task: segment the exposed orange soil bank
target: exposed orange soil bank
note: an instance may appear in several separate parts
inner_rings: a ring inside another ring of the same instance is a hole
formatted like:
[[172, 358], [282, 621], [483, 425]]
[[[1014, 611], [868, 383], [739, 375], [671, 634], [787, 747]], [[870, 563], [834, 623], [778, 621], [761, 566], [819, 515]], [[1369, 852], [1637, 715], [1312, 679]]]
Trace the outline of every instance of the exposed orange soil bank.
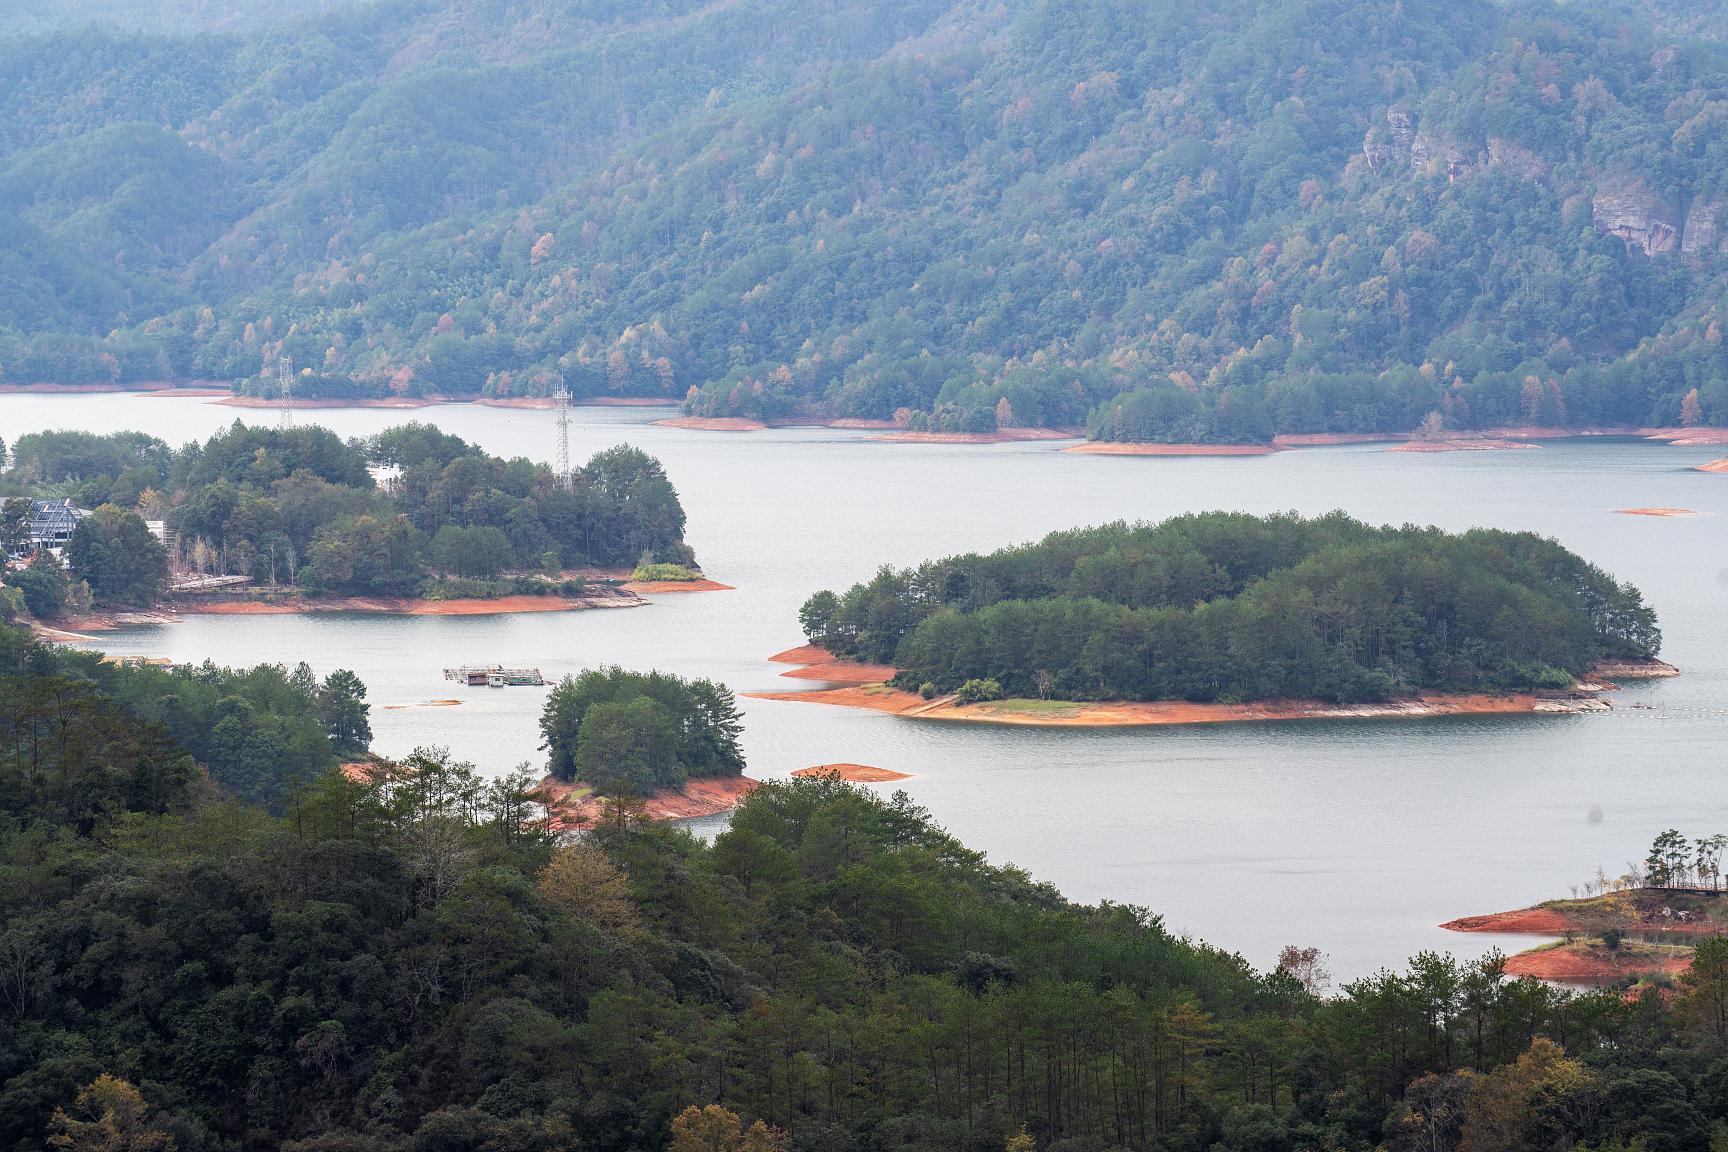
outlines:
[[624, 590], [639, 594], [699, 592], [735, 590], [733, 586], [706, 579], [683, 581], [629, 581], [620, 585]]
[[951, 695], [929, 700], [885, 683], [896, 671], [890, 667], [865, 665], [839, 660], [820, 646], [806, 645], [773, 655], [770, 661], [804, 665], [782, 676], [840, 683], [846, 687], [802, 691], [745, 693], [748, 698], [792, 702], [823, 703], [927, 719], [1053, 727], [1116, 727], [1307, 719], [1406, 718], [1600, 710], [1609, 706], [1593, 697], [1551, 697], [1520, 693], [1429, 693], [1392, 701], [1342, 705], [1313, 700], [1265, 701], [1241, 704], [1201, 703], [1178, 701], [1036, 702], [998, 701], [968, 705], [957, 704]]
[[852, 684], [879, 685], [895, 676], [896, 670], [890, 666], [864, 664], [841, 660], [832, 660], [794, 669], [781, 673], [782, 677]]
[[1540, 445], [1526, 441], [1498, 438], [1461, 438], [1433, 440], [1413, 440], [1401, 443], [1387, 449], [1392, 452], [1433, 453], [1468, 451], [1488, 451], [1534, 449]]
[[1659, 974], [1678, 975], [1691, 966], [1690, 954], [1669, 950], [1647, 951], [1623, 946], [1617, 950], [1610, 950], [1596, 942], [1575, 942], [1530, 950], [1510, 957], [1504, 962], [1507, 975], [1564, 983], [1598, 985], [1615, 983], [1627, 977], [1641, 977]]
[[770, 662], [803, 665], [834, 661], [836, 657], [825, 648], [812, 644], [805, 644], [773, 655], [768, 658]]
[[849, 763], [837, 763], [814, 766], [796, 770], [791, 773], [794, 777], [809, 778], [833, 775], [845, 781], [862, 783], [895, 781], [911, 778], [906, 774], [872, 766]]
[[292, 598], [278, 601], [235, 600], [229, 601], [189, 601], [177, 604], [178, 611], [189, 614], [234, 615], [278, 615], [344, 611], [416, 616], [464, 616], [581, 610], [590, 608], [634, 606], [643, 602], [637, 597], [577, 598], [520, 595], [510, 597], [436, 600], [354, 597], [319, 599]]
[[[681, 789], [659, 789], [646, 798], [644, 812], [647, 818], [656, 822], [696, 818], [729, 812], [758, 786], [759, 782], [747, 776], [690, 779]], [[556, 829], [564, 830], [603, 823], [606, 817], [604, 800], [590, 793], [572, 801], [571, 793], [587, 785], [574, 785], [547, 777], [535, 789], [555, 811], [551, 824]]]
[[1702, 472], [1728, 474], [1728, 457], [1724, 459], [1713, 461], [1700, 466], [1696, 469]]
[[1420, 718], [1457, 715], [1522, 714], [1570, 710], [1563, 704], [1528, 695], [1432, 694], [1412, 699], [1362, 705], [1335, 705], [1317, 701], [1270, 701], [1247, 704], [1194, 703], [1177, 701], [1073, 703], [1039, 711], [1015, 711], [1012, 701], [958, 706], [950, 696], [927, 701], [916, 694], [882, 685], [856, 686], [805, 691], [745, 693], [752, 699], [833, 704], [925, 719], [1047, 727], [1118, 727], [1312, 719], [1376, 718]]
[[868, 664], [839, 659], [825, 649], [815, 645], [804, 645], [769, 657], [771, 662], [801, 665], [800, 667], [781, 673], [783, 677], [852, 684], [879, 685], [893, 677], [897, 672], [892, 666]]
[[1699, 514], [1694, 510], [1681, 508], [1661, 507], [1640, 507], [1636, 508], [1616, 509], [1617, 514], [1653, 517], [1667, 517], [1690, 516]]
[[1577, 926], [1570, 917], [1555, 909], [1536, 907], [1492, 914], [1465, 917], [1442, 924], [1441, 929], [1459, 932], [1542, 935], [1561, 935], [1570, 930], [1576, 930]]
[[1213, 444], [1193, 443], [1173, 444], [1090, 441], [1062, 449], [1066, 453], [1119, 456], [1257, 456], [1268, 455], [1278, 450], [1275, 446], [1250, 444]]
[[900, 431], [869, 438], [876, 442], [940, 444], [993, 444], [1015, 442], [1075, 439], [1081, 434], [1077, 431], [1042, 428], [1014, 428], [988, 433], [957, 433]]

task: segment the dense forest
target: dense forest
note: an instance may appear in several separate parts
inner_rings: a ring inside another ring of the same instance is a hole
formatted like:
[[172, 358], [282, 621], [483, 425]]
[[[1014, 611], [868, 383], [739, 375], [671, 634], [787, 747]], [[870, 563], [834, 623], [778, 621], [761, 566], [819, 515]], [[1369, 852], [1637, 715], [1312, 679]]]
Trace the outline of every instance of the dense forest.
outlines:
[[366, 688], [350, 670], [335, 670], [320, 681], [304, 661], [292, 669], [272, 664], [238, 671], [209, 664], [163, 667], [102, 662], [99, 653], [31, 645], [22, 629], [7, 626], [17, 608], [9, 589], [0, 589], [0, 729], [8, 746], [5, 789], [19, 805], [5, 809], [8, 819], [27, 812], [54, 813], [57, 820], [85, 829], [135, 801], [158, 802], [204, 778], [235, 799], [278, 808], [296, 785], [313, 781], [345, 757], [364, 753], [372, 740]]
[[[1433, 953], [1329, 993], [1323, 958], [1297, 947], [1270, 973], [1171, 933], [1148, 909], [1081, 905], [958, 844], [901, 794], [890, 800], [831, 778], [762, 785], [711, 845], [663, 826], [600, 827], [575, 843], [546, 835], [522, 771], [488, 780], [435, 748], [360, 781], [334, 771], [281, 792], [276, 816], [211, 782], [210, 762], [166, 704], [192, 684], [39, 648], [17, 631], [0, 632], [0, 1147], [192, 1152], [636, 1152], [1155, 1150], [1165, 1152], [1644, 1150], [1702, 1152], [1728, 1138], [1728, 950], [1706, 940], [1695, 968], [1666, 994], [1574, 993], [1503, 975], [1498, 956], [1465, 965]], [[258, 720], [290, 718], [298, 703], [257, 696]]]
[[[578, 567], [631, 568], [639, 563], [694, 564], [694, 554], [682, 539], [685, 513], [659, 462], [627, 444], [600, 452], [562, 481], [547, 466], [519, 458], [507, 461], [417, 421], [393, 427], [365, 441], [344, 441], [323, 427], [250, 428], [237, 420], [230, 428], [176, 451], [158, 439], [135, 433], [42, 432], [19, 436], [10, 452], [11, 468], [0, 474], [0, 500], [11, 492], [71, 497], [97, 512], [80, 525], [67, 557], [99, 603], [147, 604], [160, 595], [167, 578], [167, 557], [145, 530], [144, 518], [161, 518], [174, 534], [182, 568], [200, 573], [244, 575], [271, 587], [296, 587], [310, 594], [473, 596], [575, 592], [582, 581], [562, 575]], [[394, 470], [379, 484], [373, 468]], [[50, 577], [8, 576], [21, 584]]]
[[1728, 68], [1721, 15], [1669, 0], [1400, 0], [1173, 0], [1167, 3], [744, 0], [723, 5], [401, 0], [285, 7], [276, 23], [241, 5], [219, 32], [187, 33], [201, 7], [84, 0], [94, 23], [23, 21], [0, 46], [0, 383], [216, 379], [269, 395], [286, 364], [299, 395], [599, 393], [681, 397], [695, 415], [892, 417], [913, 428], [984, 431], [1003, 425], [1081, 426], [1103, 439], [1262, 441], [1275, 434], [1536, 425], [1728, 424], [1728, 369], [1720, 334], [1728, 233], [1728, 153], [1718, 139]]
[[1656, 619], [1639, 594], [1548, 538], [1492, 529], [1453, 534], [1430, 527], [1371, 527], [1338, 512], [1318, 518], [1204, 512], [1151, 525], [1118, 523], [1050, 535], [1037, 544], [953, 557], [902, 571], [887, 568], [841, 595], [819, 591], [801, 609], [808, 638], [840, 655], [898, 667], [897, 683], [932, 695], [962, 689], [1065, 699], [1236, 701], [1278, 698], [1370, 701], [1419, 690], [1566, 688], [1599, 658], [1653, 659], [1661, 645]]

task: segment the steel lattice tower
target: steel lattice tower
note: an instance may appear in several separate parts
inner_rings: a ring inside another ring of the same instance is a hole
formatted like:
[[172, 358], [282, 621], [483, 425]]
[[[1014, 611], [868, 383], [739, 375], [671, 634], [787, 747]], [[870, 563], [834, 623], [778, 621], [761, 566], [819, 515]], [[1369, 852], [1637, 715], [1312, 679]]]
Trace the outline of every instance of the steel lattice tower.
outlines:
[[569, 404], [571, 395], [567, 388], [561, 385], [554, 397], [557, 403], [557, 428], [555, 472], [558, 485], [568, 486], [570, 482], [569, 419]]
[[280, 410], [279, 415], [279, 426], [284, 429], [291, 428], [294, 422], [292, 404], [292, 362], [290, 356], [282, 355], [277, 358], [276, 371], [279, 389]]

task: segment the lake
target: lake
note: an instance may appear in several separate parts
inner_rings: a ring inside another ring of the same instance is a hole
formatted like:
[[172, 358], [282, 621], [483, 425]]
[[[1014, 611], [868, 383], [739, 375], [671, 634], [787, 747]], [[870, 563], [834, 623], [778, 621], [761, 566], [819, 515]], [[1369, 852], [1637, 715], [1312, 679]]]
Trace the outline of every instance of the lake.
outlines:
[[[1610, 714], [1226, 725], [1110, 731], [1065, 731], [934, 723], [817, 705], [743, 700], [750, 775], [770, 779], [818, 762], [855, 761], [913, 774], [901, 787], [960, 839], [1082, 900], [1144, 904], [1169, 925], [1268, 967], [1284, 944], [1320, 946], [1338, 979], [1356, 978], [1430, 948], [1467, 956], [1519, 942], [1441, 932], [1438, 922], [1566, 895], [1600, 866], [1617, 875], [1669, 826], [1696, 838], [1728, 827], [1728, 477], [1690, 470], [1723, 451], [1573, 440], [1525, 451], [1408, 454], [1369, 444], [1242, 458], [1123, 458], [1061, 454], [1050, 442], [981, 446], [880, 444], [857, 432], [808, 428], [731, 435], [654, 427], [660, 410], [585, 408], [572, 412], [572, 459], [627, 440], [661, 458], [689, 513], [687, 537], [708, 573], [737, 591], [659, 596], [645, 609], [463, 618], [392, 618], [356, 615], [188, 617], [180, 624], [110, 633], [101, 646], [116, 653], [238, 664], [272, 661], [352, 668], [369, 685], [376, 750], [391, 755], [438, 743], [492, 771], [540, 759], [536, 723], [545, 689], [468, 689], [441, 680], [442, 667], [463, 662], [537, 665], [550, 677], [609, 663], [717, 678], [740, 692], [798, 687], [765, 657], [801, 642], [796, 610], [812, 590], [846, 587], [880, 567], [1031, 540], [1058, 528], [1211, 509], [1345, 511], [1368, 521], [1540, 530], [1640, 588], [1658, 612], [1680, 679], [1625, 687]], [[140, 429], [179, 445], [235, 420], [274, 422], [275, 416], [184, 397], [0, 395], [0, 438], [48, 428]], [[360, 409], [301, 412], [296, 419], [357, 437], [412, 418], [433, 423], [501, 455], [552, 458], [555, 414], [457, 405], [408, 412]], [[1614, 515], [1616, 507], [1683, 506], [1702, 515], [1667, 519]], [[425, 701], [460, 697], [461, 706], [429, 708]]]

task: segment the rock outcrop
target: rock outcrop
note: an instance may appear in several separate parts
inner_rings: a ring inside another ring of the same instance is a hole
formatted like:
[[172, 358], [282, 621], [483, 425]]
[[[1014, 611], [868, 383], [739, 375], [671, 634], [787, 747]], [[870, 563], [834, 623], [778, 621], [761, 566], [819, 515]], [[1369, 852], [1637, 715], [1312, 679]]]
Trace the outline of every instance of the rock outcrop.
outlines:
[[1363, 154], [1370, 169], [1378, 173], [1406, 159], [1412, 159], [1413, 144], [1417, 140], [1412, 114], [1402, 106], [1394, 106], [1387, 111], [1384, 123], [1371, 126], [1364, 139]]
[[1507, 140], [1492, 137], [1487, 140], [1488, 167], [1505, 170], [1520, 179], [1529, 182], [1540, 182], [1548, 176], [1548, 165], [1538, 154], [1522, 146]]
[[1620, 237], [1628, 246], [1652, 256], [1672, 252], [1680, 239], [1680, 231], [1672, 209], [1661, 198], [1638, 182], [1598, 190], [1593, 200], [1593, 216], [1596, 230]]
[[1719, 205], [1700, 201], [1693, 204], [1687, 213], [1681, 243], [1681, 252], [1686, 255], [1699, 257], [1716, 254], [1720, 250], [1721, 238], [1721, 209]]

